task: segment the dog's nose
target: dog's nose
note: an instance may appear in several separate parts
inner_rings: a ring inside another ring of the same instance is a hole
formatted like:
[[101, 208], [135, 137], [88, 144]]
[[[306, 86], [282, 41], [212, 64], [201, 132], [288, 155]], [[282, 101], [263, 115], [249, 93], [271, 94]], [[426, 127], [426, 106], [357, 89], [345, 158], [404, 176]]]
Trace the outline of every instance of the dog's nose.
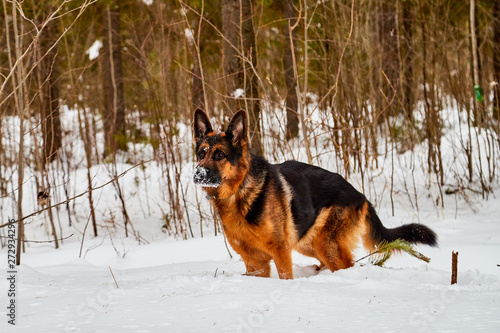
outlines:
[[195, 184], [198, 184], [206, 182], [207, 177], [208, 179], [209, 173], [209, 169], [201, 166], [197, 166], [195, 169], [195, 172], [193, 177]]
[[199, 166], [197, 166], [194, 173], [193, 178], [195, 184], [200, 185], [204, 187], [217, 187], [221, 184], [222, 180], [219, 174], [218, 175], [218, 170], [210, 169], [205, 167]]

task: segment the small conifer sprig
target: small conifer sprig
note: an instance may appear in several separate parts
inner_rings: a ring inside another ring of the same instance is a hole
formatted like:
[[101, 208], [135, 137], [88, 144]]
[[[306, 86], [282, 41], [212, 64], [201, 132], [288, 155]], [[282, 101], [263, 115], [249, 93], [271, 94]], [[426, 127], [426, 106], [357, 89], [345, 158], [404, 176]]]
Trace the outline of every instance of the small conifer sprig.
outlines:
[[427, 263], [430, 263], [430, 258], [415, 250], [412, 244], [406, 241], [401, 239], [396, 240], [391, 242], [383, 241], [377, 246], [377, 250], [362, 258], [357, 261], [370, 257], [370, 263], [377, 266], [383, 267], [385, 262], [388, 260], [395, 251], [400, 252], [405, 252], [414, 257]]

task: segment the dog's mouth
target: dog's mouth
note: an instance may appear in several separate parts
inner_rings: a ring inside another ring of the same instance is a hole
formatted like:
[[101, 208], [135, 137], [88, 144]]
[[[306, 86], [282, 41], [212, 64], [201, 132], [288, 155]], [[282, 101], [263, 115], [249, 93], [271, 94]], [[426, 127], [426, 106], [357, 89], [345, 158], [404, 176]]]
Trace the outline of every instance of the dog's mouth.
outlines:
[[221, 186], [220, 185], [222, 181], [221, 177], [218, 175], [212, 174], [208, 168], [198, 166], [197, 168], [196, 166], [195, 172], [193, 176], [193, 180], [196, 185], [199, 185], [203, 187], [212, 187], [217, 188], [215, 187]]

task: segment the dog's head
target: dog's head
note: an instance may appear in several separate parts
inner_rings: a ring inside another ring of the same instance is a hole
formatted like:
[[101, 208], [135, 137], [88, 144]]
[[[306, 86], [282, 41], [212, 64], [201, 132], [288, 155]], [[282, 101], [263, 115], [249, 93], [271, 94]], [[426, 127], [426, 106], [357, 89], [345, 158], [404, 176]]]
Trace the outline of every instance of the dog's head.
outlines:
[[194, 115], [194, 123], [195, 151], [198, 163], [193, 177], [194, 183], [203, 186], [207, 192], [211, 188], [218, 188], [218, 192], [230, 190], [235, 190], [244, 177], [244, 173], [248, 165], [246, 123], [246, 115], [245, 111], [240, 111], [234, 115], [226, 131], [222, 132], [214, 131], [205, 112], [198, 109]]

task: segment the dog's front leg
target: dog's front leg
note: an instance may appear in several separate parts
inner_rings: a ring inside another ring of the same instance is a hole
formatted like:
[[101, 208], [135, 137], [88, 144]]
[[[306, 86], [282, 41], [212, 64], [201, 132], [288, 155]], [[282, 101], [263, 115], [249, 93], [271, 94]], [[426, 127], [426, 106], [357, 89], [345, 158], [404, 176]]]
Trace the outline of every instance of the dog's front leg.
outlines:
[[273, 258], [265, 252], [251, 247], [246, 244], [243, 246], [232, 247], [240, 254], [245, 264], [246, 268], [246, 275], [253, 276], [266, 277], [270, 277], [270, 260]]
[[267, 261], [263, 260], [257, 261], [252, 258], [247, 261], [245, 261], [247, 272], [244, 274], [250, 276], [266, 277], [270, 277], [270, 260]]
[[293, 267], [291, 255], [291, 249], [287, 246], [283, 247], [277, 249], [273, 257], [280, 279], [293, 279]]

